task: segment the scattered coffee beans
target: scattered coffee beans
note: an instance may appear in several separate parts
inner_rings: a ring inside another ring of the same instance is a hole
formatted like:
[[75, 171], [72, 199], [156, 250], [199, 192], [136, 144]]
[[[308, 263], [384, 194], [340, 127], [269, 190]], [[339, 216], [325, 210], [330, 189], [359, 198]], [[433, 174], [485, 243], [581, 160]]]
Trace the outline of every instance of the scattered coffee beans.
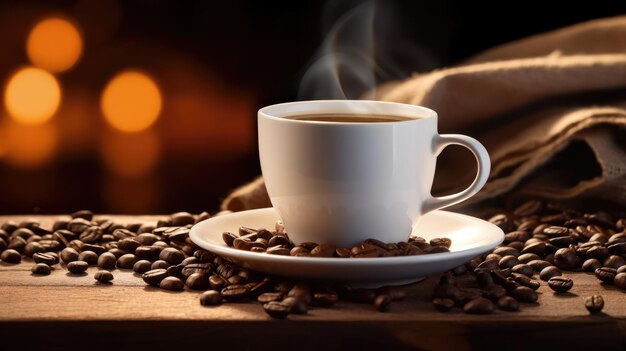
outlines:
[[[0, 259], [7, 263], [20, 263], [22, 254], [31, 258], [38, 264], [32, 270], [43, 273], [61, 260], [72, 274], [84, 274], [89, 265], [97, 264], [100, 269], [133, 268], [148, 285], [174, 291], [184, 290], [185, 284], [189, 289], [206, 290], [200, 297], [200, 304], [207, 305], [257, 299], [269, 316], [284, 319], [288, 314], [306, 314], [309, 306], [330, 307], [342, 300], [373, 305], [376, 310], [388, 312], [391, 302], [405, 295], [402, 289], [355, 289], [333, 284], [306, 284], [272, 279], [239, 267], [195, 246], [188, 236], [191, 225], [209, 217], [208, 212], [196, 216], [182, 211], [159, 221], [156, 225], [136, 223], [125, 225], [104, 219], [97, 219], [89, 210], [73, 213], [72, 219], [56, 221], [50, 230], [40, 227], [36, 221], [26, 221], [20, 224], [8, 222], [0, 226]], [[437, 310], [443, 312], [459, 307], [467, 313], [490, 314], [497, 308], [503, 311], [519, 311], [520, 302], [537, 302], [540, 279], [547, 281], [550, 288], [558, 292], [568, 291], [573, 285], [571, 279], [562, 276], [561, 271], [580, 270], [594, 273], [601, 282], [626, 289], [626, 234], [622, 233], [626, 227], [626, 219], [614, 219], [607, 213], [587, 214], [563, 209], [538, 201], [530, 201], [506, 214], [495, 215], [489, 220], [506, 232], [504, 244], [444, 274], [434, 289], [432, 304]], [[452, 243], [448, 238], [436, 238], [428, 241], [414, 236], [408, 242], [384, 243], [370, 238], [353, 247], [334, 247], [330, 245], [313, 243], [292, 244], [283, 224], [277, 221], [274, 230], [241, 226], [237, 231], [223, 233], [224, 242], [229, 246], [261, 253], [307, 257], [366, 258], [430, 254], [449, 251]], [[592, 311], [603, 304], [601, 297], [585, 299], [585, 305]], [[114, 277], [110, 272], [99, 271], [93, 276], [100, 282]]]
[[222, 240], [229, 246], [237, 249], [275, 255], [288, 255], [300, 257], [326, 257], [349, 258], [367, 258], [418, 255], [443, 252], [448, 252], [452, 243], [449, 238], [436, 238], [427, 243], [422, 237], [411, 237], [408, 242], [388, 244], [375, 239], [367, 239], [360, 244], [350, 248], [344, 247], [338, 248], [328, 244], [306, 243], [295, 245], [290, 241], [281, 224], [274, 233], [262, 228], [258, 229], [240, 226], [238, 234], [230, 232], [222, 232]]

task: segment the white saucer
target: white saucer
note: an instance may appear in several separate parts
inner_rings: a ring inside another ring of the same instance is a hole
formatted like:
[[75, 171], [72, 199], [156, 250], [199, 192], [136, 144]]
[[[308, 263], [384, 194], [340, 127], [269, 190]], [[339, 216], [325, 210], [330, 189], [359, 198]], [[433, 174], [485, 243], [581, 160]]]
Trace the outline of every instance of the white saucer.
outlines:
[[243, 267], [274, 275], [303, 279], [337, 280], [356, 287], [376, 287], [388, 285], [402, 285], [418, 281], [429, 275], [446, 271], [464, 263], [476, 256], [492, 249], [503, 241], [504, 234], [500, 228], [488, 222], [470, 216], [444, 211], [434, 211], [423, 216], [413, 230], [412, 234], [420, 236], [428, 240], [437, 237], [446, 237], [452, 240], [451, 252], [413, 256], [370, 258], [323, 258], [271, 255], [240, 250], [228, 247], [222, 240], [222, 232], [227, 231], [236, 233], [240, 225], [255, 228], [267, 228], [272, 230], [279, 216], [272, 207], [233, 213], [211, 218], [197, 224], [191, 229], [190, 238], [199, 246], [217, 254]]

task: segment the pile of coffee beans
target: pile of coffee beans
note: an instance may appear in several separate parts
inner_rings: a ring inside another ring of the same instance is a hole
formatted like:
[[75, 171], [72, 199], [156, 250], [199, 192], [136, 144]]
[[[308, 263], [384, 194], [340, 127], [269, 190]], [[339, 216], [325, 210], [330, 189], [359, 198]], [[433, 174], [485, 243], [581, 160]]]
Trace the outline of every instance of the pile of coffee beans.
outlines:
[[295, 245], [290, 240], [281, 220], [276, 222], [274, 232], [263, 228], [254, 229], [244, 226], [239, 227], [238, 233], [224, 232], [221, 236], [227, 245], [237, 249], [267, 254], [303, 257], [367, 258], [420, 255], [435, 253], [448, 252], [452, 243], [449, 238], [435, 238], [428, 242], [423, 238], [413, 235], [408, 242], [386, 243], [376, 239], [367, 239], [360, 244], [352, 247], [336, 247], [330, 244], [323, 243], [307, 242]]
[[[72, 214], [69, 219], [56, 221], [51, 228], [43, 228], [38, 221], [7, 222], [0, 225], [0, 261], [11, 264], [17, 264], [23, 260], [34, 261], [31, 273], [37, 275], [49, 275], [53, 269], [66, 269], [73, 277], [87, 276], [87, 268], [95, 266], [100, 269], [92, 276], [99, 284], [113, 284], [115, 269], [132, 270], [140, 275], [147, 285], [170, 291], [196, 290], [204, 291], [200, 298], [201, 305], [217, 305], [225, 302], [232, 303], [255, 301], [260, 302], [268, 315], [277, 318], [284, 318], [289, 314], [304, 314], [311, 308], [331, 307], [341, 299], [372, 305], [374, 309], [383, 312], [389, 311], [391, 301], [404, 298], [404, 291], [395, 288], [375, 289], [356, 289], [334, 284], [313, 284], [289, 281], [260, 274], [237, 266], [215, 255], [196, 246], [189, 238], [189, 231], [193, 224], [211, 217], [206, 212], [196, 215], [185, 212], [175, 213], [153, 225], [142, 223], [120, 224], [105, 218], [96, 218], [91, 211], [79, 211]], [[282, 229], [272, 234], [270, 247], [294, 247]], [[233, 235], [233, 241], [248, 241], [252, 234], [257, 237], [267, 235], [263, 231], [242, 227], [237, 235]], [[450, 243], [442, 238], [443, 245], [416, 240], [410, 249], [422, 247], [424, 251]], [[321, 252], [323, 248], [311, 247], [313, 256], [319, 250], [321, 255], [335, 255]]]
[[[528, 201], [510, 212], [496, 214], [488, 220], [506, 232], [503, 244], [490, 252], [470, 260], [467, 264], [456, 268], [442, 277], [433, 294], [433, 307], [440, 311], [448, 311], [457, 306], [467, 313], [484, 314], [492, 313], [496, 308], [506, 311], [517, 311], [521, 303], [536, 303], [538, 299], [536, 291], [544, 280], [555, 293], [567, 293], [574, 285], [574, 280], [563, 275], [563, 271], [585, 271], [595, 274], [599, 281], [626, 290], [626, 218], [615, 218], [607, 212], [585, 213], [538, 201]], [[601, 296], [595, 295], [585, 300], [585, 306], [593, 313], [600, 311], [604, 304]]]
[[[206, 306], [257, 300], [268, 315], [275, 318], [284, 318], [291, 314], [304, 314], [311, 308], [328, 308], [342, 301], [364, 303], [381, 312], [393, 311], [392, 302], [404, 298], [406, 293], [402, 288], [354, 289], [340, 284], [301, 282], [272, 277], [240, 267], [196, 246], [187, 236], [192, 225], [211, 216], [206, 212], [196, 215], [181, 211], [158, 221], [155, 225], [143, 223], [120, 224], [105, 218], [97, 218], [89, 211], [77, 211], [66, 220], [56, 221], [51, 228], [44, 228], [37, 221], [7, 222], [0, 225], [0, 261], [14, 265], [24, 260], [35, 262], [31, 272], [35, 275], [49, 275], [53, 269], [67, 269], [73, 277], [87, 276], [88, 267], [96, 266], [100, 269], [92, 277], [100, 284], [113, 284], [115, 269], [132, 270], [140, 275], [147, 285], [170, 291], [196, 290], [203, 291], [199, 302]], [[488, 220], [506, 232], [504, 243], [490, 252], [475, 258], [443, 275], [434, 289], [432, 302], [435, 309], [444, 312], [457, 308], [471, 314], [490, 314], [496, 310], [517, 311], [525, 303], [538, 303], [537, 289], [544, 283], [558, 294], [566, 294], [574, 287], [574, 281], [562, 273], [569, 271], [586, 271], [595, 274], [599, 281], [626, 290], [626, 218], [615, 218], [606, 212], [586, 213], [565, 209], [538, 201], [530, 201], [512, 211], [495, 215]], [[371, 239], [351, 248], [338, 248], [323, 244], [308, 243], [292, 245], [281, 222], [272, 230], [241, 227], [236, 234], [224, 233], [224, 242], [235, 248], [269, 254], [321, 257], [379, 257], [423, 254], [449, 251], [450, 239], [443, 238], [427, 241], [416, 237], [405, 243], [388, 244]], [[601, 312], [605, 301], [598, 294], [584, 299], [584, 306], [592, 313]]]

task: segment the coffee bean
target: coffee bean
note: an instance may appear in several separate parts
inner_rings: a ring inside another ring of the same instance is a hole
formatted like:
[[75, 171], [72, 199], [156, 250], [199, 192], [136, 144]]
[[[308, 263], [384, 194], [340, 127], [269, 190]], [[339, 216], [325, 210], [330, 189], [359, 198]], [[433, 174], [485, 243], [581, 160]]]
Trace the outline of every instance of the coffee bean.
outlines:
[[525, 246], [524, 249], [520, 252], [523, 254], [529, 253], [533, 253], [538, 255], [540, 256], [546, 253], [546, 244], [543, 242], [538, 242]]
[[77, 274], [83, 274], [87, 269], [89, 265], [87, 262], [80, 260], [76, 260], [78, 261], [73, 261], [67, 264], [67, 268], [70, 273]]
[[328, 292], [330, 293], [318, 292], [320, 293], [316, 293], [313, 295], [313, 299], [312, 301], [314, 305], [321, 307], [330, 307], [337, 303], [339, 298], [337, 294], [336, 293]]
[[494, 312], [495, 306], [492, 301], [485, 298], [477, 298], [466, 303], [463, 307], [463, 312], [470, 314], [490, 314]]
[[46, 252], [46, 250], [40, 243], [36, 242], [31, 242], [27, 244], [26, 244], [24, 248], [24, 255], [28, 257], [32, 257], [35, 253], [41, 253]]
[[613, 283], [614, 279], [617, 274], [617, 270], [615, 268], [607, 267], [600, 267], [594, 271], [596, 278], [597, 278], [603, 282], [609, 284]]
[[558, 268], [554, 266], [549, 266], [543, 269], [542, 269], [539, 275], [540, 279], [546, 281], [553, 277], [559, 276], [562, 274], [559, 268]]
[[213, 290], [208, 290], [201, 294], [200, 299], [200, 303], [205, 306], [216, 305], [220, 304], [222, 301], [222, 297], [219, 291]]
[[164, 249], [163, 248], [156, 246], [140, 246], [135, 249], [135, 254], [139, 259], [143, 259], [147, 260], [152, 261], [158, 260], [160, 252]]
[[172, 226], [184, 226], [190, 224], [194, 224], [195, 220], [195, 218], [188, 212], [176, 212], [178, 213], [173, 213], [170, 217], [171, 222]]
[[[290, 250], [290, 255], [293, 256], [310, 256], [310, 250], [309, 250], [304, 247], [300, 246], [296, 246]], [[349, 249], [342, 248], [338, 248], [337, 251], [339, 257], [349, 257], [350, 255]], [[347, 256], [341, 256], [338, 251], [342, 249], [347, 250], [348, 250], [347, 254], [349, 255]]]
[[79, 253], [74, 249], [69, 247], [67, 247], [61, 251], [60, 257], [63, 262], [67, 264], [74, 261], [78, 260]]
[[306, 314], [308, 311], [308, 307], [306, 303], [302, 300], [300, 298], [294, 297], [288, 297], [281, 301], [281, 303], [289, 308], [289, 313], [303, 315], [301, 314]]
[[507, 255], [509, 256], [505, 256], [499, 261], [498, 266], [502, 269], [507, 268], [511, 268], [520, 263], [519, 259], [516, 257], [512, 255]]
[[164, 269], [152, 269], [142, 274], [142, 278], [144, 282], [151, 286], [155, 287], [159, 285], [163, 279], [165, 279], [168, 275], [166, 270]]
[[291, 243], [287, 236], [283, 235], [275, 235], [268, 241], [268, 246], [276, 246], [283, 245], [289, 247], [291, 246]]
[[509, 295], [518, 301], [523, 302], [529, 303], [533, 303], [537, 301], [538, 297], [537, 293], [533, 289], [523, 286], [516, 288], [509, 292]]
[[575, 250], [571, 248], [561, 248], [556, 251], [555, 256], [555, 265], [559, 268], [565, 270], [571, 270], [575, 268], [580, 264], [580, 260]]
[[451, 245], [452, 241], [448, 238], [435, 238], [430, 240], [430, 245], [433, 246], [441, 246], [445, 247], [449, 249]]
[[586, 251], [586, 256], [589, 258], [594, 258], [599, 260], [603, 260], [607, 257], [609, 256], [609, 251], [606, 247], [600, 246], [595, 246]]
[[7, 247], [9, 249], [11, 249], [19, 252], [23, 252], [27, 243], [26, 244], [26, 240], [20, 237], [12, 237], [9, 241]]
[[83, 241], [85, 243], [93, 243], [98, 242], [101, 238], [103, 234], [103, 230], [100, 227], [96, 226], [89, 226], [82, 231], [79, 236], [79, 240]]
[[[22, 227], [12, 231], [14, 232], [10, 235], [13, 237], [20, 237], [25, 240], [28, 240], [33, 237], [36, 237], [36, 234], [30, 229], [23, 227]], [[38, 223], [33, 223], [33, 227], [34, 226]], [[29, 223], [25, 223], [26, 226]]]
[[289, 256], [291, 251], [289, 247], [282, 245], [277, 245], [279, 246], [274, 246], [269, 248], [265, 251], [267, 254], [276, 255], [280, 255]]
[[624, 265], [626, 265], [626, 259], [625, 259], [620, 256], [616, 255], [612, 255], [610, 256], [604, 260], [603, 265], [603, 266], [617, 269], [618, 268]]
[[499, 299], [498, 298], [497, 304], [498, 308], [504, 311], [509, 311], [511, 312], [518, 311], [520, 307], [519, 302], [515, 299], [509, 296], [504, 296]]
[[97, 264], [98, 256], [97, 254], [91, 251], [84, 251], [79, 254], [78, 259], [79, 261], [83, 261], [87, 263], [89, 265], [95, 265]]
[[280, 301], [282, 300], [284, 295], [282, 293], [278, 292], [268, 292], [261, 294], [257, 297], [257, 301], [261, 303], [266, 303], [274, 301]]
[[50, 253], [35, 253], [32, 258], [37, 263], [42, 263], [50, 266], [55, 264], [59, 261], [58, 257]]
[[476, 270], [493, 270], [498, 268], [498, 265], [499, 261], [495, 260], [485, 260], [476, 267]]
[[560, 248], [566, 248], [573, 244], [574, 244], [574, 238], [570, 236], [561, 236], [563, 237], [558, 237], [549, 239], [548, 242], [550, 244]]
[[121, 269], [132, 269], [134, 265], [138, 260], [136, 256], [133, 254], [126, 254], [124, 255], [123, 255], [119, 258], [117, 260], [116, 266]]
[[626, 290], [626, 273], [622, 272], [621, 272], [617, 274], [616, 275], [614, 279], [613, 284], [617, 287], [623, 290]]
[[128, 253], [134, 253], [137, 248], [141, 246], [140, 242], [132, 238], [121, 239], [117, 244], [117, 248], [118, 248]]
[[105, 252], [107, 252], [107, 248], [104, 247], [104, 246], [93, 244], [83, 243], [81, 246], [81, 251], [89, 251], [93, 252], [97, 255], [99, 255]]
[[336, 249], [333, 245], [325, 244], [321, 244], [313, 248], [310, 252], [311, 256], [316, 257], [333, 257]]
[[191, 263], [193, 264], [188, 264], [183, 267], [182, 271], [182, 275], [185, 277], [189, 277], [191, 274], [196, 273], [202, 273], [206, 275], [208, 280], [208, 274], [212, 272], [213, 267], [211, 263]]
[[172, 291], [182, 291], [184, 288], [184, 284], [180, 278], [173, 276], [168, 276], [161, 280], [160, 284], [159, 282], [159, 287], [162, 289]]
[[224, 299], [230, 302], [238, 302], [244, 300], [248, 295], [250, 288], [245, 285], [229, 285], [221, 290], [221, 294]]
[[105, 252], [99, 256], [97, 262], [97, 266], [102, 269], [110, 270], [115, 269], [117, 261], [117, 259], [114, 254], [109, 252]]
[[489, 219], [488, 221], [495, 225], [499, 227], [505, 232], [511, 231], [510, 230], [512, 226], [512, 218], [505, 214], [497, 214]]
[[518, 258], [521, 264], [522, 263], [527, 264], [531, 261], [536, 260], [541, 260], [541, 257], [536, 254], [532, 253], [528, 253], [524, 254], [521, 254]]
[[601, 267], [602, 265], [598, 260], [594, 258], [590, 258], [590, 259], [585, 260], [582, 266], [582, 270], [588, 272], [594, 272], [596, 269]]
[[601, 312], [604, 306], [604, 301], [601, 295], [592, 295], [592, 296], [586, 297], [584, 301], [585, 306], [588, 311], [592, 314], [598, 313]]
[[166, 269], [170, 267], [172, 265], [162, 260], [156, 260], [158, 261], [154, 261], [151, 266], [151, 269]]
[[137, 236], [137, 234], [125, 228], [116, 228], [116, 229], [112, 231], [112, 235], [118, 240], [122, 240], [128, 238], [132, 238], [136, 236]]
[[72, 232], [78, 235], [79, 235], [86, 229], [91, 226], [91, 221], [86, 220], [82, 218], [75, 218], [68, 222], [67, 229]]
[[150, 270], [151, 270], [151, 262], [146, 260], [137, 260], [139, 261], [135, 262], [132, 268], [135, 273], [142, 274]]
[[507, 233], [504, 240], [507, 243], [513, 242], [517, 241], [524, 242], [531, 238], [532, 234], [526, 231], [520, 230]]
[[222, 238], [223, 240], [228, 246], [233, 247], [234, 245], [234, 240], [238, 238], [238, 235], [234, 234], [230, 232], [223, 232], [222, 234]]
[[31, 270], [33, 274], [38, 275], [49, 275], [51, 272], [51, 267], [48, 265], [44, 263], [38, 263], [34, 265]]
[[388, 294], [380, 294], [375, 298], [373, 306], [376, 311], [381, 312], [387, 312], [389, 311], [392, 299], [391, 298]]
[[195, 290], [207, 290], [211, 287], [209, 281], [208, 275], [206, 273], [196, 272], [188, 276], [184, 284], [189, 288]]
[[165, 248], [160, 252], [159, 257], [160, 260], [163, 260], [171, 264], [178, 264], [182, 262], [185, 258], [185, 256], [182, 251], [179, 250], [174, 248]]
[[517, 249], [510, 247], [506, 246], [502, 246], [495, 249], [494, 249], [493, 253], [502, 256], [502, 257], [510, 255], [518, 257], [519, 255], [520, 257], [520, 253]]
[[279, 319], [283, 319], [287, 317], [289, 313], [290, 309], [290, 307], [283, 304], [282, 303], [273, 301], [274, 302], [269, 302], [263, 305], [264, 310], [267, 314], [273, 318]]
[[451, 299], [447, 298], [435, 298], [431, 301], [435, 309], [440, 312], [447, 312], [451, 310], [455, 305], [455, 301]]
[[563, 293], [568, 291], [572, 288], [573, 284], [573, 280], [569, 278], [560, 276], [555, 276], [557, 277], [553, 277], [548, 280], [548, 286], [553, 290], [558, 293]]
[[228, 284], [226, 280], [219, 275], [215, 274], [214, 274], [209, 277], [209, 282], [212, 288], [215, 290], [221, 291], [224, 287]]
[[73, 219], [77, 218], [81, 218], [85, 220], [90, 221], [92, 220], [94, 215], [93, 212], [92, 212], [88, 210], [79, 210], [81, 211], [77, 211], [71, 214], [71, 218]]
[[97, 271], [94, 275], [94, 279], [99, 282], [102, 283], [110, 283], [114, 278], [113, 274], [111, 272], [104, 270], [99, 270], [101, 271]]
[[521, 264], [521, 263], [512, 267], [512, 272], [525, 275], [526, 276], [530, 277], [533, 275], [534, 271], [532, 267], [526, 264]]
[[523, 275], [519, 275], [514, 278], [514, 281], [523, 286], [536, 290], [540, 287], [540, 283], [537, 281], [532, 279], [527, 276]]

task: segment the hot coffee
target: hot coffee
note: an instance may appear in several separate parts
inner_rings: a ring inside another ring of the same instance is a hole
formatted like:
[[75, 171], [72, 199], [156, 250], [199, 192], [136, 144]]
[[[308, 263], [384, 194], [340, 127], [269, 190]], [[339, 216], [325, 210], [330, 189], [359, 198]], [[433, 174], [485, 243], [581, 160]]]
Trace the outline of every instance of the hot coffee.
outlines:
[[394, 116], [374, 115], [365, 115], [343, 114], [310, 114], [308, 115], [299, 115], [286, 117], [289, 119], [304, 121], [334, 122], [347, 123], [370, 123], [391, 122], [408, 121], [415, 118]]

